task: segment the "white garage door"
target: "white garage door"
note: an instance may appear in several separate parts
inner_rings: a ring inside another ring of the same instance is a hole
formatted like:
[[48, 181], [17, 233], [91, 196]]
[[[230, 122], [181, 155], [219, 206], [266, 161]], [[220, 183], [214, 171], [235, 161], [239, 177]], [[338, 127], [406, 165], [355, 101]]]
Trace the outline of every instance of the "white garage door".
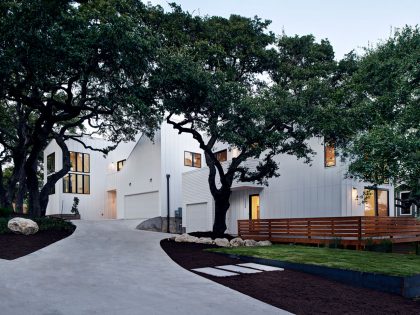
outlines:
[[209, 231], [211, 226], [210, 222], [210, 215], [207, 208], [207, 203], [199, 203], [197, 204], [190, 204], [186, 206], [186, 232], [205, 231]]
[[159, 205], [159, 191], [144, 193], [140, 194], [130, 195], [125, 196], [125, 219], [146, 219], [155, 217], [160, 216]]

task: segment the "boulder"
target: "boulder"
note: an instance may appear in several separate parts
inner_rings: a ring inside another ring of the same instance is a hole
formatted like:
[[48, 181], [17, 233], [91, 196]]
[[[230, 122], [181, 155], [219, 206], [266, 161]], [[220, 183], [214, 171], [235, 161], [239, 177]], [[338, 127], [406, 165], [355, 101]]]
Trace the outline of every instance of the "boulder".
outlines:
[[39, 229], [37, 223], [32, 220], [18, 217], [12, 219], [8, 221], [8, 228], [15, 233], [20, 234], [29, 235], [37, 233]]
[[265, 241], [261, 241], [257, 242], [257, 246], [271, 246], [272, 244], [270, 241], [266, 240]]
[[214, 244], [214, 242], [211, 238], [207, 237], [200, 237], [197, 241], [197, 243], [204, 244]]
[[230, 245], [233, 247], [236, 247], [243, 246], [245, 242], [244, 241], [244, 240], [239, 237], [235, 238], [234, 238], [230, 241]]
[[186, 239], [188, 234], [183, 234], [181, 235], [177, 235], [175, 238], [175, 242], [186, 242]]
[[217, 246], [224, 247], [230, 247], [230, 241], [229, 243], [228, 239], [224, 238], [216, 238], [214, 242]]
[[257, 242], [255, 240], [249, 239], [250, 240], [245, 240], [244, 243], [245, 246], [249, 247], [253, 246], [257, 246]]

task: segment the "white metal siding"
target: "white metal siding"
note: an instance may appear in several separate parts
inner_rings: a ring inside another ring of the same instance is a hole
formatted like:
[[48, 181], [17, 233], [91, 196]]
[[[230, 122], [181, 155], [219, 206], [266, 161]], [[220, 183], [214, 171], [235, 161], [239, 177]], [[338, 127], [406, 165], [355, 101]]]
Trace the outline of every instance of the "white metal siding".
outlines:
[[210, 231], [211, 222], [210, 224], [209, 219], [207, 208], [207, 203], [201, 203], [197, 204], [190, 204], [186, 206], [186, 232], [203, 231]]
[[155, 217], [160, 215], [159, 206], [159, 194], [158, 190], [153, 192], [145, 193], [130, 195], [125, 196], [124, 205], [125, 203], [125, 219], [146, 219]]

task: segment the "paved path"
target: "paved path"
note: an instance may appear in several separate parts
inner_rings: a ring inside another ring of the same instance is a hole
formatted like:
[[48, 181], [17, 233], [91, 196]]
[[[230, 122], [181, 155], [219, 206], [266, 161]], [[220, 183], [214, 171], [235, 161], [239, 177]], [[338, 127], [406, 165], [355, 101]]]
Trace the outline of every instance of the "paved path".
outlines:
[[73, 235], [48, 247], [24, 257], [12, 261], [0, 260], [0, 313], [5, 315], [12, 314], [44, 314], [48, 315], [63, 314], [128, 314], [132, 315], [141, 314], [189, 314], [193, 315], [208, 314], [285, 314], [281, 310], [220, 285], [185, 270], [172, 261], [160, 248], [159, 241], [168, 234], [133, 230], [133, 221], [77, 221], [78, 227]]

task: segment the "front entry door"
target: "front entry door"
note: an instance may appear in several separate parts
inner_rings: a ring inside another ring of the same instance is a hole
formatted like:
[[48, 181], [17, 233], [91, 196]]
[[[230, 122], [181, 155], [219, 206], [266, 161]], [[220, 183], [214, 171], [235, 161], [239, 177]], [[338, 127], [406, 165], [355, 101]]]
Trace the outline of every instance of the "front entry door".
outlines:
[[253, 220], [260, 219], [260, 197], [258, 194], [254, 194], [249, 196], [249, 219]]

